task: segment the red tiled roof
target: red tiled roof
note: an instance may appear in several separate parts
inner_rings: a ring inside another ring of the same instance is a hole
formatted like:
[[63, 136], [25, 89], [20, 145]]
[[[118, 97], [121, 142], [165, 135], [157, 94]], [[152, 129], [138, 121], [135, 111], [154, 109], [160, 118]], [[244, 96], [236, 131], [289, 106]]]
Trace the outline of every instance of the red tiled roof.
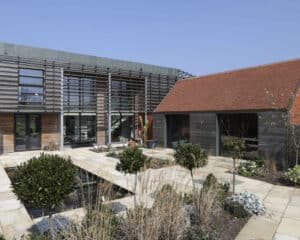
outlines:
[[252, 110], [283, 109], [287, 108], [291, 97], [296, 88], [297, 84], [300, 79], [300, 59], [248, 68], [202, 76], [179, 80], [154, 111], [156, 112], [176, 112], [199, 111], [221, 111]]

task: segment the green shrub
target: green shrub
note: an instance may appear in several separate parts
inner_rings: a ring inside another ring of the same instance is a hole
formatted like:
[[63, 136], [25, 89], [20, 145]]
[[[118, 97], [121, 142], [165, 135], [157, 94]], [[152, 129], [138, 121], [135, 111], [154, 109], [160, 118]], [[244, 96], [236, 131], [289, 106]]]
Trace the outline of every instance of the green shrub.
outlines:
[[260, 171], [261, 168], [257, 165], [255, 161], [247, 161], [240, 163], [238, 167], [238, 171], [239, 175], [247, 177], [255, 176], [259, 175]]
[[76, 173], [76, 169], [70, 159], [66, 159], [58, 155], [45, 154], [43, 153], [38, 157], [34, 157], [28, 161], [17, 167], [12, 179], [13, 190], [21, 201], [33, 207], [39, 207], [51, 209], [59, 205], [62, 200], [70, 193], [74, 190]]
[[201, 191], [207, 191], [210, 189], [212, 189], [217, 192], [217, 198], [222, 204], [229, 191], [230, 185], [229, 183], [219, 183], [216, 177], [211, 173], [206, 177], [206, 178], [203, 184], [203, 187]]
[[214, 231], [209, 231], [202, 226], [198, 225], [191, 225], [185, 230], [183, 236], [183, 240], [215, 240], [219, 239], [218, 236], [218, 234]]
[[4, 236], [2, 235], [0, 235], [0, 240], [5, 240]]
[[245, 142], [242, 138], [230, 136], [227, 136], [224, 140], [224, 144], [223, 142], [225, 152], [227, 152], [233, 159], [237, 159], [241, 158], [241, 155], [244, 150], [245, 150], [246, 146], [245, 147]]
[[285, 178], [292, 183], [299, 185], [300, 185], [300, 165], [298, 165], [291, 169], [287, 169], [289, 170], [285, 173]]
[[114, 158], [119, 159], [119, 154], [115, 151], [109, 151], [106, 155], [107, 157], [111, 157]]
[[142, 152], [142, 150], [137, 147], [132, 147], [134, 148], [128, 148], [126, 149], [121, 153], [119, 155], [120, 162], [117, 164], [116, 169], [125, 173], [129, 173], [134, 174], [138, 172], [141, 168], [145, 166], [146, 162], [149, 161], [147, 157]]
[[244, 206], [243, 205], [236, 202], [225, 202], [225, 203], [224, 207], [226, 211], [227, 211], [234, 216], [238, 218], [245, 218], [250, 216], [249, 212], [245, 210]]
[[[24, 236], [21, 237], [21, 240], [50, 240], [49, 236], [45, 234], [41, 234], [35, 233], [33, 234], [31, 234]], [[62, 239], [57, 236], [56, 237], [57, 240], [60, 239]]]
[[175, 159], [178, 164], [186, 168], [191, 171], [195, 168], [203, 167], [203, 166], [207, 165], [208, 161], [208, 156], [207, 152], [198, 145], [194, 144], [185, 144], [183, 145], [179, 145], [176, 149], [174, 156]]
[[43, 153], [38, 157], [34, 157], [28, 161], [17, 167], [17, 168], [12, 178], [13, 193], [14, 192], [22, 202], [32, 207], [46, 208], [50, 211], [49, 226], [51, 235], [51, 239], [54, 239], [54, 232], [51, 215], [53, 214], [55, 207], [57, 207], [65, 197], [73, 191], [76, 183], [75, 179], [76, 177], [76, 169], [72, 164], [70, 159], [66, 159], [58, 155], [45, 154]]

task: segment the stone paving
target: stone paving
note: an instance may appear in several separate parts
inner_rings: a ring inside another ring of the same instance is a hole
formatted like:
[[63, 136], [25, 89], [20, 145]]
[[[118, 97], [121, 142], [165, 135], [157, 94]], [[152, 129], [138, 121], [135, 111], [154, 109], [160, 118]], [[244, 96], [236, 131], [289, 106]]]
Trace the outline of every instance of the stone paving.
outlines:
[[[239, 234], [236, 239], [241, 240], [259, 239], [294, 240], [300, 240], [300, 189], [278, 186], [263, 182], [239, 176], [237, 176], [237, 184], [236, 188], [238, 192], [245, 191], [251, 192], [263, 199], [268, 211], [265, 216], [252, 216], [248, 222]], [[15, 153], [0, 156], [0, 229], [10, 240], [13, 233], [17, 237], [26, 232], [33, 223], [25, 209], [12, 192], [10, 188], [10, 182], [3, 168], [10, 166], [14, 166], [40, 153], [38, 150], [33, 152]], [[134, 176], [129, 174], [125, 175], [115, 170], [115, 166], [118, 160], [108, 157], [107, 158], [105, 153], [96, 153], [91, 151], [87, 148], [80, 148], [78, 149], [66, 149], [62, 154], [71, 157], [74, 164], [91, 172], [105, 179], [130, 191], [134, 192]], [[150, 206], [153, 202], [152, 193], [157, 189], [164, 184], [171, 184], [176, 187], [179, 192], [190, 192], [192, 189], [192, 182], [188, 171], [178, 166], [172, 166], [167, 168], [157, 169], [150, 169], [138, 175], [138, 185], [136, 193], [138, 201], [142, 201]], [[210, 157], [209, 164], [205, 167], [194, 171], [195, 180], [195, 184], [201, 186], [207, 174], [212, 173], [221, 181], [226, 181], [231, 182], [231, 176], [230, 172], [232, 165], [231, 159], [220, 157]], [[156, 158], [167, 159], [172, 159], [173, 150], [169, 149], [157, 149], [153, 150], [145, 149], [144, 153], [149, 156]], [[113, 201], [116, 205], [125, 207], [124, 209], [133, 207], [133, 196]], [[70, 211], [67, 216], [71, 217], [74, 211]]]

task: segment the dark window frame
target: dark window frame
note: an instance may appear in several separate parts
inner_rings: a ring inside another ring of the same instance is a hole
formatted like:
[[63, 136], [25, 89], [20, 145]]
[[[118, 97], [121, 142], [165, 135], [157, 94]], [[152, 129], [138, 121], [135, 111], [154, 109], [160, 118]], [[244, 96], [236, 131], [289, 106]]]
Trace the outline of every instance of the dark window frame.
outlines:
[[[19, 67], [18, 74], [18, 102], [20, 105], [24, 105], [43, 106], [44, 104], [44, 100], [45, 90], [44, 86], [45, 80], [45, 71], [42, 69], [38, 69], [22, 67]], [[41, 88], [43, 93], [36, 95], [41, 97], [41, 101], [29, 101], [31, 100], [26, 101], [22, 101], [21, 99], [22, 95], [35, 96], [34, 94], [30, 93], [22, 93], [21, 89], [22, 87], [39, 88]], [[27, 78], [40, 79], [38, 80], [42, 79], [42, 83], [41, 84], [21, 83], [21, 79], [22, 77], [24, 78], [29, 77]], [[24, 74], [20, 72], [23, 70], [28, 70], [37, 71], [41, 72], [41, 76], [32, 74], [33, 75], [28, 74]]]

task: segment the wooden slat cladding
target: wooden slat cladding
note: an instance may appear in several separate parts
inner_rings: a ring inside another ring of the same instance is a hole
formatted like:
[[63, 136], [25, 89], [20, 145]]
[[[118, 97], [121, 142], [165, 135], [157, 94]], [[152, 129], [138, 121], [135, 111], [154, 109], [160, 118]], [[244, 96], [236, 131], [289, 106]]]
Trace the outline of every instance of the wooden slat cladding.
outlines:
[[[61, 96], [60, 92], [61, 76], [61, 68], [57, 66], [52, 62], [48, 62], [44, 61], [38, 62], [25, 61], [19, 58], [10, 60], [0, 56], [0, 112], [60, 112]], [[43, 104], [38, 106], [26, 105], [19, 104], [18, 100], [19, 90], [19, 68], [38, 69], [44, 71], [44, 95]]]
[[264, 112], [260, 112], [258, 116], [258, 141], [259, 155], [267, 159], [276, 161], [281, 164], [283, 163], [286, 158], [287, 140], [286, 115], [286, 113], [282, 111], [268, 111]]
[[155, 113], [153, 115], [153, 139], [156, 139], [158, 143], [159, 146], [166, 147], [166, 126], [165, 114], [161, 114]]
[[9, 111], [14, 111], [17, 109], [18, 101], [18, 64], [16, 63], [8, 63], [0, 61], [0, 112], [4, 111], [8, 112]]
[[216, 114], [214, 113], [190, 113], [190, 142], [195, 144], [199, 144], [211, 154], [214, 155], [216, 154]]
[[[148, 77], [147, 86], [147, 112], [153, 112], [154, 110], [173, 86], [177, 80], [177, 76], [171, 76], [145, 72], [141, 68], [139, 72], [125, 69], [120, 69], [113, 67], [84, 65], [77, 63], [68, 63], [55, 61], [48, 61], [40, 59], [25, 58], [21, 57], [5, 56], [1, 55], [0, 58], [1, 67], [0, 65], [0, 95], [3, 96], [0, 100], [0, 112], [19, 111], [31, 111], [50, 112], [59, 112], [61, 101], [60, 85], [61, 77], [61, 68], [63, 68], [65, 76], [67, 75], [83, 77], [84, 76], [96, 79], [96, 88], [97, 94], [102, 96], [96, 98], [95, 107], [91, 107], [88, 111], [96, 111], [99, 116], [99, 122], [103, 123], [108, 109], [107, 104], [108, 88], [107, 90], [108, 76], [110, 72], [112, 76], [112, 80], [119, 80], [126, 81], [129, 87], [128, 92], [124, 94], [130, 102], [133, 102], [129, 110], [126, 104], [120, 105], [120, 111], [141, 112], [145, 112], [145, 96], [144, 87], [145, 78]], [[18, 67], [38, 69], [44, 70], [45, 75], [44, 96], [44, 105], [39, 107], [33, 106], [18, 105]], [[70, 109], [65, 109], [68, 113]], [[103, 100], [101, 103], [101, 97]], [[83, 112], [84, 110], [79, 110]]]

